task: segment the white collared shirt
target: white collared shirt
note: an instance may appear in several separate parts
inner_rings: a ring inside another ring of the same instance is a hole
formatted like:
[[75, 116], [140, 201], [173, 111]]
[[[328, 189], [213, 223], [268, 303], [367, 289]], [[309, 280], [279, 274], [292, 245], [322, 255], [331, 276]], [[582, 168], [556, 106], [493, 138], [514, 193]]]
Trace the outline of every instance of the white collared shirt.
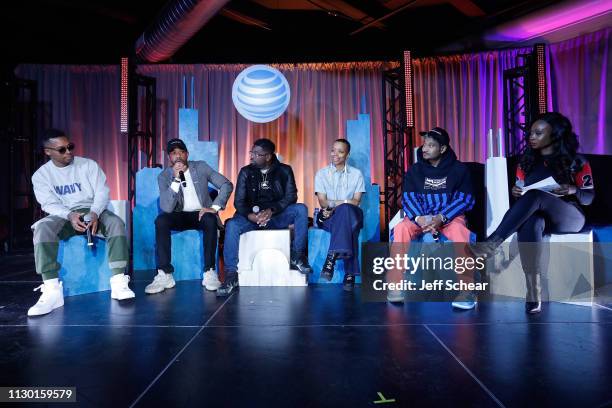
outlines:
[[199, 211], [202, 207], [195, 188], [189, 169], [184, 172], [185, 179], [187, 186], [183, 187], [178, 183], [172, 183], [171, 186], [172, 190], [178, 193], [180, 187], [183, 189], [183, 197], [184, 199], [182, 212], [188, 212]]
[[315, 193], [325, 193], [328, 200], [349, 200], [353, 198], [355, 193], [359, 192], [366, 193], [364, 179], [360, 170], [347, 164], [344, 169], [339, 171], [333, 165], [327, 166], [316, 173], [315, 178]]

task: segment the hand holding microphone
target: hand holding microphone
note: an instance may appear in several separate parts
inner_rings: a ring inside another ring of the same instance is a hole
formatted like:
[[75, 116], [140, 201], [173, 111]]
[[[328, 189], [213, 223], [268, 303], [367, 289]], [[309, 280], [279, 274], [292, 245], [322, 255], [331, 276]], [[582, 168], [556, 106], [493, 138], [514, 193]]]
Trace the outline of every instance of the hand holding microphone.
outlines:
[[187, 167], [186, 163], [183, 160], [179, 159], [174, 162], [172, 166], [174, 173], [174, 177], [180, 179], [181, 186], [184, 188], [187, 187], [186, 179], [184, 173], [185, 170], [186, 172]]
[[437, 229], [443, 224], [439, 216], [425, 215], [423, 220], [424, 226], [422, 229], [423, 233], [431, 233], [432, 236], [435, 242], [439, 242], [440, 237], [440, 233]]
[[181, 185], [183, 188], [187, 187], [187, 185], [184, 173], [183, 171], [179, 171], [179, 177], [181, 181]]
[[68, 217], [68, 218], [71, 223], [71, 224], [75, 231], [80, 232], [85, 232], [87, 228], [87, 226], [83, 221], [81, 215], [77, 212], [71, 212]]
[[252, 211], [255, 215], [255, 221], [258, 225], [260, 227], [265, 227], [270, 219], [271, 217], [271, 210], [269, 209], [263, 210], [262, 212], [258, 206], [253, 206]]
[[83, 221], [86, 225], [87, 226], [86, 230], [87, 238], [87, 246], [89, 247], [93, 247], [92, 234], [91, 228], [90, 228], [92, 220], [92, 217], [89, 215], [91, 214], [87, 214], [83, 216]]
[[260, 210], [259, 206], [256, 205], [252, 207], [252, 212], [253, 213], [249, 214], [248, 219], [252, 222], [256, 223], [259, 227], [263, 226], [261, 223]]

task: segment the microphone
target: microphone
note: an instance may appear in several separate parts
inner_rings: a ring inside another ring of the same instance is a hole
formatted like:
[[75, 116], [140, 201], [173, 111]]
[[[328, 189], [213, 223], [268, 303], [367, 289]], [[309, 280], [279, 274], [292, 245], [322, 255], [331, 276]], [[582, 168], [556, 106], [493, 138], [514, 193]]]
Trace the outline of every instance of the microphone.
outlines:
[[[252, 212], [256, 214], [258, 214], [260, 211], [260, 207], [256, 205], [252, 207]], [[268, 224], [264, 224], [262, 225], [258, 225], [258, 227], [264, 227]]]
[[183, 171], [179, 171], [179, 177], [181, 181], [181, 184], [183, 188], [187, 187], [187, 185], [184, 173]]
[[[430, 233], [435, 242], [438, 243], [440, 238], [440, 234], [439, 231], [434, 231]], [[431, 223], [433, 217], [430, 215], [426, 215], [425, 217], [427, 221], [425, 222], [430, 223]]]
[[[86, 231], [87, 237], [87, 246], [89, 247], [93, 247], [94, 243], [93, 245], [91, 230], [89, 227]], [[87, 214], [83, 216], [83, 221], [87, 224], [88, 228], [91, 221], [91, 216], [88, 214]]]

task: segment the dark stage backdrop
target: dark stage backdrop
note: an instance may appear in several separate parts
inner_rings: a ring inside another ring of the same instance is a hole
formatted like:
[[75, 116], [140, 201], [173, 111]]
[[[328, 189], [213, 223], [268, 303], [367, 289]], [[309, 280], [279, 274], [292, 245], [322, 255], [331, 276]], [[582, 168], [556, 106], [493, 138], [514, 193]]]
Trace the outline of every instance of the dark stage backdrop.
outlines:
[[[157, 77], [158, 115], [158, 146], [165, 146], [165, 141], [178, 133], [177, 110], [183, 106], [183, 76], [194, 77], [195, 108], [199, 109], [200, 140], [216, 140], [220, 147], [220, 171], [235, 182], [240, 167], [248, 162], [248, 151], [255, 138], [268, 137], [275, 141], [284, 161], [293, 165], [299, 190], [299, 199], [314, 209], [313, 180], [315, 171], [328, 163], [330, 142], [345, 135], [346, 120], [357, 118], [358, 112], [371, 114], [372, 180], [382, 184], [383, 176], [382, 108], [381, 91], [383, 71], [398, 64], [391, 62], [352, 63], [290, 64], [274, 65], [286, 76], [291, 88], [291, 100], [286, 114], [270, 124], [256, 124], [247, 121], [236, 112], [231, 101], [231, 88], [235, 78], [246, 65], [144, 65], [137, 68], [141, 74]], [[422, 58], [414, 60], [415, 124], [418, 131], [438, 125], [448, 129], [460, 160], [483, 162], [486, 157], [486, 129], [502, 127], [502, 71], [514, 66], [519, 48], [443, 57]], [[16, 71], [18, 76], [38, 81], [46, 124], [67, 130], [78, 145], [77, 153], [97, 160], [106, 171], [113, 199], [125, 199], [127, 195], [127, 142], [119, 133], [119, 66], [20, 65]], [[611, 129], [612, 92], [608, 92], [611, 77], [610, 52], [611, 29], [607, 29], [549, 46], [550, 107], [569, 116], [581, 138], [582, 152], [612, 155], [612, 143], [607, 136]], [[158, 162], [165, 160], [160, 150]]]

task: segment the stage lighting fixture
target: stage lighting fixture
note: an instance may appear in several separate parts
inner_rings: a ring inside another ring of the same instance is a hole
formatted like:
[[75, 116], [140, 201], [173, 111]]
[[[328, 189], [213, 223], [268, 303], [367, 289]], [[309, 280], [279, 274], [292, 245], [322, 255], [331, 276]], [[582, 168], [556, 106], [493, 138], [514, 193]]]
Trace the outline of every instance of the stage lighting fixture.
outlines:
[[547, 112], [547, 100], [546, 77], [546, 67], [545, 62], [546, 58], [545, 53], [545, 44], [536, 44], [534, 47], [535, 51], [536, 63], [537, 89], [538, 107], [538, 113], [543, 113]]
[[120, 130], [123, 134], [128, 132], [128, 91], [129, 69], [129, 61], [127, 57], [122, 57], [121, 60], [120, 82], [121, 80], [120, 89]]
[[411, 58], [411, 51], [404, 51], [403, 54], [404, 81], [405, 85], [405, 98], [406, 110], [405, 114], [406, 118], [406, 127], [414, 127], [414, 122], [413, 89], [413, 76]]

